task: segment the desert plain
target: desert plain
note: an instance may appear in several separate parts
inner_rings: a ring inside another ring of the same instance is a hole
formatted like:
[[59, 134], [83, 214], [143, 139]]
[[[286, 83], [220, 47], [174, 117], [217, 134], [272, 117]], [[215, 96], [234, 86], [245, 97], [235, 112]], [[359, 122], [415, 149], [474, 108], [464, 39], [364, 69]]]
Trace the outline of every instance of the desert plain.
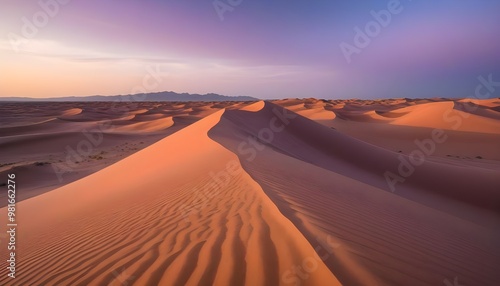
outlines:
[[[311, 98], [245, 102], [12, 102], [0, 104], [0, 183], [5, 187], [9, 174], [16, 174], [17, 220], [16, 279], [0, 275], [0, 285], [448, 285], [500, 285], [500, 99], [452, 99], [322, 100]], [[1, 223], [0, 267], [3, 273], [8, 269], [6, 224]], [[0, 218], [7, 218], [7, 192], [2, 186]]]

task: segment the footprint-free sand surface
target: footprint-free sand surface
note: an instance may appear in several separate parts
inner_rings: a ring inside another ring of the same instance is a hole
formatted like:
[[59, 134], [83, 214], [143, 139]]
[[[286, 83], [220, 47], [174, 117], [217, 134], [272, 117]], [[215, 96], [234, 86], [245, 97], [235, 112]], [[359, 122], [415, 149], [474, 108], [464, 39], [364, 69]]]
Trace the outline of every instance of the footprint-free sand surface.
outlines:
[[[455, 285], [500, 285], [500, 110], [500, 99], [481, 100], [411, 99], [402, 98], [376, 101], [296, 99], [251, 103], [138, 103], [132, 108], [125, 104], [112, 107], [110, 103], [10, 103], [1, 105], [0, 148], [0, 183], [15, 172], [18, 198], [16, 217], [17, 223], [16, 279], [7, 277], [7, 247], [0, 248], [1, 285]], [[0, 217], [7, 218], [7, 207], [0, 208]], [[4, 188], [1, 200], [5, 207], [6, 193]], [[0, 229], [5, 234], [5, 223]]]

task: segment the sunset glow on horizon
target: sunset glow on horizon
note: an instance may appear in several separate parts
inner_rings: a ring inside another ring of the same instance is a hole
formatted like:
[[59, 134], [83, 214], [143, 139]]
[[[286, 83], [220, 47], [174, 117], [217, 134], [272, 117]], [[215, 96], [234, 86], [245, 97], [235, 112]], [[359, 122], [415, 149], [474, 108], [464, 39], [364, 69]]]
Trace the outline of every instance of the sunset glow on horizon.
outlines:
[[[106, 0], [102, 1], [54, 0], [28, 1], [0, 0], [2, 7], [0, 14], [2, 20], [0, 44], [0, 97], [18, 96], [39, 98], [69, 96], [131, 94], [152, 68], [162, 75], [162, 80], [148, 88], [147, 92], [168, 91], [198, 93], [216, 93], [235, 96], [251, 96], [264, 99], [295, 97], [336, 98], [465, 97], [473, 95], [478, 76], [491, 74], [500, 83], [500, 41], [498, 30], [500, 26], [500, 1], [459, 1], [445, 0], [433, 3], [405, 0], [381, 0], [356, 3], [345, 1], [212, 1]], [[343, 46], [355, 47], [356, 51], [347, 56]], [[356, 45], [356, 41], [364, 42], [362, 46]]]

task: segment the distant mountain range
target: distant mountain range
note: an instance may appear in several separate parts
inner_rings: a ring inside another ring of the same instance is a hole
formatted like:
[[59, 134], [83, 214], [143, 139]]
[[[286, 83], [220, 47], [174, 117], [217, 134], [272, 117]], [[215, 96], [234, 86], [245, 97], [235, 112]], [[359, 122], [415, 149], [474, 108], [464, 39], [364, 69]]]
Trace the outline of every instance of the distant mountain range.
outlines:
[[127, 95], [101, 96], [103, 95], [87, 96], [71, 96], [65, 97], [43, 98], [15, 97], [0, 97], [0, 101], [5, 101], [28, 102], [34, 101], [71, 102], [79, 102], [98, 101], [102, 102], [119, 100], [124, 102], [129, 101], [256, 101], [260, 99], [247, 96], [226, 96], [213, 93], [203, 94], [205, 95], [184, 93], [177, 93], [169, 91], [164, 92], [148, 93], [143, 94]]

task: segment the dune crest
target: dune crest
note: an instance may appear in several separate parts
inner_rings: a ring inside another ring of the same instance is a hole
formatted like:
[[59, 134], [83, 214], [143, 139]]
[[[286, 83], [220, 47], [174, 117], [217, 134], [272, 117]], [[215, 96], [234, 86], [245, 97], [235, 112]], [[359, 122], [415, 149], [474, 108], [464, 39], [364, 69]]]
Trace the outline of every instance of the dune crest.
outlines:
[[129, 133], [144, 133], [161, 131], [174, 125], [173, 117], [165, 117], [163, 118], [155, 119], [133, 123], [128, 124], [121, 126], [116, 126], [111, 130], [106, 131]]
[[[247, 113], [236, 110], [224, 113], [220, 122], [210, 131], [209, 136], [239, 156], [243, 167], [259, 184], [284, 215], [291, 220], [312, 245], [319, 245], [318, 240], [330, 240], [336, 249], [325, 262], [340, 282], [346, 285], [407, 285], [409, 281], [430, 285], [442, 283], [444, 277], [453, 277], [459, 273], [464, 285], [495, 285], [499, 283], [496, 269], [500, 266], [498, 259], [500, 252], [500, 245], [490, 242], [500, 239], [498, 206], [499, 201], [498, 188], [500, 181], [495, 170], [428, 160], [393, 193], [384, 178], [384, 172], [391, 169], [397, 171], [400, 154], [377, 147], [355, 139], [302, 117], [285, 112], [282, 108], [267, 102], [265, 107], [257, 113]], [[272, 140], [259, 138], [260, 130], [264, 130], [277, 114], [288, 113], [290, 122], [282, 131], [273, 133]], [[241, 138], [253, 138], [257, 142], [254, 155], [241, 147]]]
[[84, 111], [80, 108], [71, 108], [73, 109], [69, 109], [65, 111], [61, 114], [62, 117], [66, 116], [70, 116], [77, 115], [83, 112]]
[[418, 105], [401, 109], [393, 112], [405, 112], [410, 111], [409, 113], [394, 120], [389, 124], [399, 125], [438, 128], [448, 130], [455, 130], [473, 132], [500, 134], [500, 130], [498, 120], [477, 115], [473, 113], [466, 112], [466, 109], [462, 110], [456, 109], [454, 102], [449, 101], [447, 102], [436, 102]]
[[[497, 100], [475, 101], [442, 99], [324, 100], [309, 98], [265, 102], [171, 103], [143, 102], [135, 104], [93, 103], [67, 103], [26, 105], [29, 114], [17, 124], [18, 113], [24, 105], [17, 103], [0, 106], [3, 125], [0, 129], [0, 178], [14, 172], [19, 180], [17, 279], [0, 276], [0, 285], [338, 285], [441, 285], [444, 281], [460, 275], [460, 285], [499, 285], [500, 229], [499, 133], [493, 131], [500, 126]], [[70, 171], [61, 175], [57, 166], [70, 167]], [[450, 126], [457, 118], [464, 118], [459, 127]], [[442, 129], [438, 139], [432, 137], [437, 129]], [[8, 255], [5, 248], [0, 248], [0, 255]], [[399, 180], [388, 180], [387, 172]], [[7, 217], [3, 206], [0, 216]], [[65, 111], [69, 116], [57, 118]], [[65, 178], [59, 182], [56, 174]], [[6, 268], [5, 259], [0, 266]]]
[[[109, 285], [125, 281], [134, 285], [282, 285], [287, 280], [300, 282], [304, 285], [340, 285], [329, 269], [317, 257], [313, 248], [290, 221], [282, 215], [261, 189], [240, 166], [237, 156], [209, 138], [206, 132], [219, 121], [223, 111], [220, 111], [97, 173], [48, 193], [20, 202], [18, 220], [22, 228], [19, 239], [19, 268], [31, 270], [15, 279], [16, 285]], [[315, 260], [314, 271], [302, 281], [292, 274], [294, 267], [300, 266], [308, 259]], [[1, 285], [12, 285], [10, 278], [0, 277]], [[1, 208], [0, 215], [6, 216], [6, 208]], [[188, 146], [186, 142], [197, 142]]]
[[238, 110], [240, 110], [247, 111], [256, 112], [264, 108], [265, 103], [263, 102], [265, 101], [260, 101], [255, 103], [254, 103], [243, 107]]

